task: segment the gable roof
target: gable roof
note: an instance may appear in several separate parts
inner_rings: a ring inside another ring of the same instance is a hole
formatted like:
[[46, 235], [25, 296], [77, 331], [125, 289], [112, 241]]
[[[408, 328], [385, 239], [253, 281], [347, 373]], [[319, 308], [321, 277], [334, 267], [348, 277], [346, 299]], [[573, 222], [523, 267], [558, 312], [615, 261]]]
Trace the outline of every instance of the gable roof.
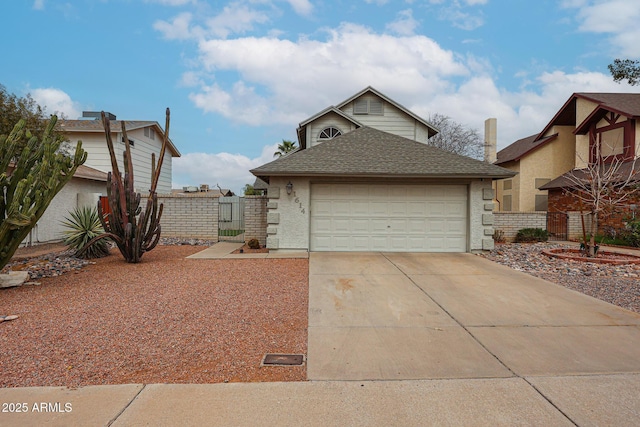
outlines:
[[269, 176], [332, 176], [440, 178], [505, 178], [515, 176], [515, 172], [481, 161], [448, 152], [432, 146], [365, 126], [318, 145], [291, 154], [251, 170], [254, 175], [267, 181]]
[[354, 124], [358, 128], [363, 126], [359, 121], [340, 110], [334, 106], [331, 106], [300, 123], [296, 131], [298, 136], [299, 146], [302, 149], [306, 148], [306, 135], [304, 131], [305, 126], [313, 121], [330, 113], [334, 113], [340, 116]]
[[[105, 133], [102, 120], [59, 120], [57, 124], [57, 129], [64, 133]], [[164, 135], [164, 131], [156, 121], [152, 121], [110, 120], [111, 131], [121, 133], [122, 122], [124, 122], [127, 132], [152, 126], [163, 139]], [[168, 148], [173, 157], [181, 157], [180, 153], [170, 139], [168, 141]]]
[[336, 106], [338, 109], [342, 108], [348, 104], [358, 98], [367, 93], [372, 93], [381, 98], [385, 101], [391, 104], [424, 125], [428, 128], [428, 138], [432, 137], [440, 131], [437, 128], [421, 117], [417, 115], [402, 105], [393, 100], [371, 86], [367, 86], [366, 88], [343, 101]]
[[542, 138], [554, 125], [565, 126], [576, 126], [580, 125], [576, 122], [576, 107], [577, 99], [581, 98], [598, 104], [599, 108], [618, 113], [631, 118], [636, 118], [640, 117], [640, 93], [591, 93], [579, 92], [573, 94], [565, 103], [552, 119], [538, 135], [538, 138]]
[[76, 170], [74, 174], [74, 178], [79, 178], [97, 181], [106, 182], [108, 174], [102, 171], [84, 165], [80, 165]]
[[556, 138], [559, 134], [556, 134], [536, 140], [539, 135], [535, 134], [517, 141], [504, 148], [497, 153], [497, 160], [493, 163], [497, 165], [506, 163], [511, 161], [520, 160], [523, 156], [547, 143], [548, 142]]

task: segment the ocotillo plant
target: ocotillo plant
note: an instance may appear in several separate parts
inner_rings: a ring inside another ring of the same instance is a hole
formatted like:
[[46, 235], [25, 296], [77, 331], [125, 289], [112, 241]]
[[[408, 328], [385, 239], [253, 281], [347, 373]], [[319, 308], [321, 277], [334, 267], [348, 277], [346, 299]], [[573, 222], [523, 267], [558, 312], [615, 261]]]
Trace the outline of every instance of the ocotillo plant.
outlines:
[[160, 238], [160, 220], [163, 208], [163, 204], [158, 205], [156, 190], [169, 136], [170, 116], [170, 111], [167, 107], [166, 114], [166, 126], [160, 154], [157, 165], [153, 153], [151, 160], [152, 174], [151, 185], [144, 212], [140, 206], [141, 195], [134, 190], [134, 174], [130, 146], [124, 121], [121, 122], [123, 136], [125, 144], [123, 155], [125, 173], [123, 178], [118, 166], [110, 129], [110, 122], [103, 111], [101, 114], [112, 165], [112, 171], [108, 173], [107, 182], [107, 194], [110, 212], [106, 214], [98, 202], [98, 210], [105, 233], [93, 239], [86, 246], [101, 238], [109, 237], [115, 242], [126, 261], [132, 263], [139, 263], [143, 254], [155, 248]]
[[62, 139], [53, 131], [58, 118], [54, 114], [47, 125], [41, 140], [25, 129], [25, 120], [20, 120], [9, 135], [0, 136], [0, 269], [6, 265], [20, 244], [28, 235], [30, 231], [41, 217], [54, 197], [73, 176], [77, 168], [86, 161], [87, 155], [79, 141], [76, 146], [75, 155], [70, 157], [58, 152]]

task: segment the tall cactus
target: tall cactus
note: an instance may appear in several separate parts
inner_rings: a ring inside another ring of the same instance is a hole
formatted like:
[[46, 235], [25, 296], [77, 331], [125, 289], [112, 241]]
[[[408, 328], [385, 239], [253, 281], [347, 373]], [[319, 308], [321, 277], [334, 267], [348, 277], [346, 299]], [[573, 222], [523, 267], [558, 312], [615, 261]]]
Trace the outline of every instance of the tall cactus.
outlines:
[[54, 197], [73, 176], [77, 168], [86, 161], [87, 154], [82, 148], [82, 143], [78, 142], [74, 156], [70, 157], [57, 152], [63, 139], [53, 131], [58, 118], [54, 115], [48, 122], [41, 140], [31, 134], [26, 128], [25, 120], [20, 120], [9, 135], [0, 135], [0, 269], [4, 267], [41, 217]]
[[107, 185], [107, 193], [110, 212], [106, 214], [103, 210], [102, 205], [98, 202], [98, 210], [105, 233], [89, 242], [86, 247], [101, 238], [110, 237], [117, 245], [126, 262], [139, 263], [143, 254], [155, 248], [160, 238], [160, 220], [163, 208], [163, 204], [158, 205], [156, 190], [169, 137], [170, 111], [167, 107], [165, 133], [157, 165], [153, 154], [151, 160], [152, 174], [151, 185], [144, 212], [140, 206], [141, 194], [134, 191], [134, 174], [129, 141], [124, 121], [121, 122], [125, 146], [123, 154], [124, 166], [124, 178], [119, 170], [111, 134], [110, 122], [103, 111], [101, 114], [112, 165], [112, 172], [108, 172]]

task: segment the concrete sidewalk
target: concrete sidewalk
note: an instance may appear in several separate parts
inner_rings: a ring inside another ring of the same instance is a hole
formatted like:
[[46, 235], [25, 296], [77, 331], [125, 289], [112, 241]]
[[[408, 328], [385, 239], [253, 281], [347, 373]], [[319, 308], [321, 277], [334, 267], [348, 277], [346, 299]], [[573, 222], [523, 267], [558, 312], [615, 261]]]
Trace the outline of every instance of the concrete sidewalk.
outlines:
[[186, 258], [191, 259], [254, 259], [258, 258], [273, 259], [296, 258], [308, 258], [309, 254], [307, 251], [295, 250], [271, 250], [266, 253], [253, 253], [233, 254], [233, 252], [242, 247], [245, 243], [227, 242], [220, 242]]
[[348, 254], [312, 253], [310, 257], [309, 334], [307, 361], [308, 382], [283, 383], [173, 384], [94, 386], [72, 390], [56, 387], [0, 389], [0, 425], [40, 426], [97, 425], [132, 426], [217, 425], [309, 425], [313, 426], [376, 425], [475, 425], [498, 426], [527, 425], [589, 425], [626, 426], [636, 424], [640, 418], [640, 315], [469, 254]]

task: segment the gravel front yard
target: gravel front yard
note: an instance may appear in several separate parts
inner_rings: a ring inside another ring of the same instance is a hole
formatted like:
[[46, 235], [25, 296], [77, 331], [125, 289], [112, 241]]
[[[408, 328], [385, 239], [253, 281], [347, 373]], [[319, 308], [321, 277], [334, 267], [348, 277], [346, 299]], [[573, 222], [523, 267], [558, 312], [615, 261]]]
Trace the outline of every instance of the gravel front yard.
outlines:
[[127, 264], [115, 249], [111, 255], [83, 268], [55, 277], [36, 279], [40, 284], [0, 290], [0, 314], [17, 314], [19, 319], [0, 324], [0, 387], [51, 386], [77, 387], [87, 385], [133, 383], [203, 383], [251, 381], [298, 381], [306, 379], [306, 367], [260, 367], [264, 353], [283, 353], [306, 354], [308, 295], [308, 259], [290, 259], [188, 260], [183, 258], [204, 248], [196, 246], [159, 246], [145, 255], [140, 264]]
[[620, 265], [611, 265], [562, 260], [558, 258], [550, 258], [542, 254], [542, 249], [569, 247], [558, 244], [549, 243], [521, 244], [498, 244], [490, 253], [481, 255], [496, 262], [541, 278], [633, 311], [640, 313], [640, 265], [636, 264]]

